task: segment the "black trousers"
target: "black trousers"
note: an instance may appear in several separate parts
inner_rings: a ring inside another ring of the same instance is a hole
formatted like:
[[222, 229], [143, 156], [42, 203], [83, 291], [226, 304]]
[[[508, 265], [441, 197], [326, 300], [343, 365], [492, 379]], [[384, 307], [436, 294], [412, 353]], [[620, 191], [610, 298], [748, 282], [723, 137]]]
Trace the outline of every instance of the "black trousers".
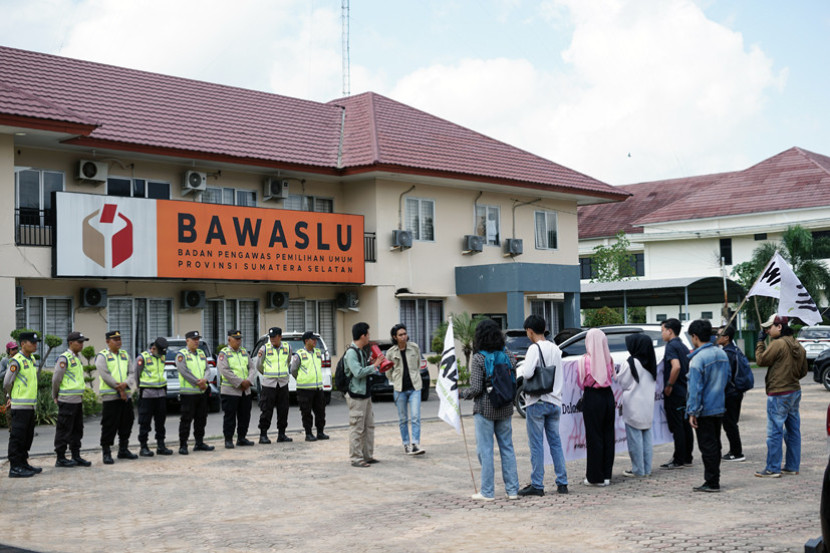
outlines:
[[179, 428], [179, 438], [181, 446], [186, 446], [189, 439], [191, 423], [193, 423], [193, 433], [197, 444], [203, 443], [208, 410], [208, 391], [198, 394], [180, 394], [180, 410], [181, 414]]
[[64, 457], [68, 446], [73, 456], [78, 456], [81, 446], [81, 441], [83, 437], [83, 403], [69, 403], [58, 401], [58, 415], [54, 443], [55, 447], [55, 451], [59, 456]]
[[248, 394], [241, 396], [226, 395], [224, 393], [221, 397], [221, 405], [224, 412], [223, 429], [223, 435], [226, 440], [232, 440], [235, 426], [237, 433], [237, 438], [242, 439], [246, 438], [250, 421], [251, 410], [252, 406], [252, 395]]
[[299, 407], [301, 411], [302, 423], [306, 433], [310, 433], [315, 426], [318, 432], [323, 432], [325, 425], [325, 397], [322, 389], [316, 389], [312, 390], [304, 389], [297, 389], [297, 399]]
[[116, 434], [118, 434], [120, 448], [126, 449], [129, 443], [132, 427], [135, 417], [133, 406], [131, 398], [124, 400], [118, 399], [102, 402], [102, 413], [101, 424], [102, 428], [100, 445], [104, 448], [109, 448], [113, 445]]
[[605, 388], [585, 388], [583, 395], [583, 418], [585, 426], [587, 462], [586, 469], [586, 477], [590, 483], [601, 483], [606, 479], [610, 479], [612, 475], [615, 445], [614, 433], [615, 413], [615, 404], [613, 392], [609, 386]]
[[696, 431], [698, 441], [698, 445], [704, 466], [704, 475], [705, 483], [712, 487], [719, 488], [719, 483], [721, 456], [722, 449], [720, 436], [721, 434], [722, 417], [716, 416], [709, 416], [707, 417], [699, 417], [697, 420], [698, 427]]
[[158, 443], [164, 442], [166, 435], [166, 431], [165, 427], [167, 412], [167, 397], [153, 398], [140, 397], [138, 406], [139, 422], [139, 442], [143, 445], [147, 443], [152, 422], [155, 428], [155, 438]]
[[722, 422], [729, 444], [729, 453], [739, 457], [742, 456], [742, 444], [738, 424], [740, 416], [742, 400], [744, 393], [734, 396], [726, 396], [725, 401], [726, 411]]
[[275, 407], [277, 414], [277, 427], [279, 434], [284, 434], [286, 430], [288, 422], [289, 402], [289, 396], [288, 385], [271, 388], [263, 386], [260, 393], [259, 402], [260, 411], [259, 428], [261, 433], [266, 433], [271, 426], [272, 422], [273, 414]]
[[36, 422], [34, 409], [10, 409], [11, 419], [9, 436], [8, 453], [9, 464], [12, 468], [26, 466], [33, 439]]
[[682, 464], [691, 464], [693, 459], [694, 437], [691, 427], [685, 415], [686, 398], [674, 393], [664, 399], [664, 405], [666, 413], [668, 427], [673, 436], [674, 444], [674, 450], [673, 459], [675, 463]]

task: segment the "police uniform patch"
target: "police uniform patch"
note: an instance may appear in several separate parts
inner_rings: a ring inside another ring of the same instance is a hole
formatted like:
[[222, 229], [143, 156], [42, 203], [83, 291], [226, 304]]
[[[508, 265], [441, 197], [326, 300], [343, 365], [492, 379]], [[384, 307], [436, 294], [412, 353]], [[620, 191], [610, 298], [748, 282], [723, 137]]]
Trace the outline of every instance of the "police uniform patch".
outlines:
[[67, 365], [65, 358], [62, 358], [59, 362], [59, 366], [61, 369], [65, 369]]
[[225, 355], [224, 353], [220, 353], [219, 356], [219, 360], [222, 361], [225, 359]]
[[177, 357], [177, 361], [182, 361], [184, 360], [184, 356], [182, 354], [178, 354]]
[[15, 362], [15, 364], [10, 364], [9, 369], [13, 373], [17, 371], [18, 366]]
[[136, 361], [136, 364], [139, 365], [143, 365], [144, 362], [143, 357], [139, 357]]

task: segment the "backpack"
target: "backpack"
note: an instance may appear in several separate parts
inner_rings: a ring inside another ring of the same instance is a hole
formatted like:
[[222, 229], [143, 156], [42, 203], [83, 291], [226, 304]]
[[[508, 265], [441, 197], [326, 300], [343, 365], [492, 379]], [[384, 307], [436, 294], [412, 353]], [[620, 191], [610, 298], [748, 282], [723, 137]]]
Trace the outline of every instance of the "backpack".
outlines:
[[736, 348], [736, 369], [733, 382], [736, 391], [741, 392], [745, 392], [751, 390], [754, 386], [754, 377], [747, 357], [740, 349]]
[[516, 393], [516, 381], [509, 358], [503, 351], [493, 353], [482, 351], [485, 362], [485, 369], [487, 380], [487, 390], [492, 406], [497, 409], [512, 403]]
[[[342, 392], [344, 394], [348, 392], [350, 383], [352, 377], [351, 374], [347, 374], [345, 366], [345, 351], [339, 360], [336, 366], [334, 377], [334, 384], [337, 390]], [[350, 345], [348, 349], [354, 349], [357, 353], [358, 349]]]

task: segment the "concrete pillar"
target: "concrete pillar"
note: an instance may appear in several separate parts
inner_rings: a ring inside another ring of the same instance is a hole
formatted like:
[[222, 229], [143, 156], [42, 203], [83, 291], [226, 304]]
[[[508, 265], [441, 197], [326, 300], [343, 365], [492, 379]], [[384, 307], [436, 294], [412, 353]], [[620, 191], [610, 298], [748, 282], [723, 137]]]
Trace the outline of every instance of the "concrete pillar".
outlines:
[[514, 291], [510, 292], [507, 292], [507, 320], [508, 328], [515, 329], [521, 329], [525, 319], [524, 308], [524, 292], [518, 291]]
[[566, 326], [569, 327], [579, 328], [581, 326], [580, 305], [580, 292], [566, 292], [564, 295], [564, 321]]

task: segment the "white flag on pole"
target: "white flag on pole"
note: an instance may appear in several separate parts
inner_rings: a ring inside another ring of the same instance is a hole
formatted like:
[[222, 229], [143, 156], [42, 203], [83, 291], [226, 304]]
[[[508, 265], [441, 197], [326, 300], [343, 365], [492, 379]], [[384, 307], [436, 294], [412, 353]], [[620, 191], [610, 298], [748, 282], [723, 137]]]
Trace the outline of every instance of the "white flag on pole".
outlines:
[[779, 299], [777, 314], [782, 316], [799, 318], [808, 325], [818, 324], [823, 320], [815, 303], [798, 278], [784, 259], [776, 252], [756, 282], [746, 296], [760, 295]]
[[439, 417], [452, 426], [460, 433], [461, 429], [460, 411], [458, 391], [458, 372], [452, 321], [450, 318], [445, 338], [442, 358], [440, 364], [436, 390], [440, 401], [439, 412]]

